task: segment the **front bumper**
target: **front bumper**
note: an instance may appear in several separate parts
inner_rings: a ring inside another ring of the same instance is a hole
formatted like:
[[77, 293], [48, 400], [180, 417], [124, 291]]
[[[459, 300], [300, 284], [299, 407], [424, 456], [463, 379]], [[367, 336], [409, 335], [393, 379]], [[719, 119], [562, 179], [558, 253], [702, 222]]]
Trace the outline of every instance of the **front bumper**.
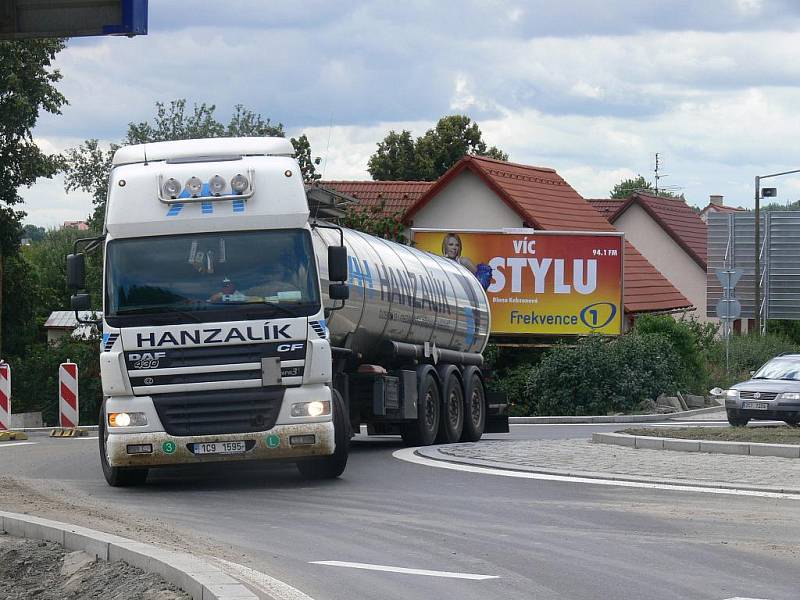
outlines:
[[[152, 467], [243, 460], [270, 460], [281, 459], [288, 460], [331, 455], [335, 449], [334, 426], [332, 420], [327, 422], [284, 425], [278, 425], [267, 431], [250, 433], [192, 436], [172, 436], [164, 432], [120, 433], [110, 432], [106, 444], [108, 462], [111, 467]], [[255, 441], [253, 448], [243, 453], [220, 455], [196, 455], [189, 448], [192, 443], [224, 442], [228, 441]], [[309, 435], [315, 435], [315, 443], [311, 445], [291, 446], [289, 442], [290, 436]], [[153, 452], [148, 454], [127, 454], [128, 445], [151, 444]]]
[[752, 419], [761, 420], [779, 420], [790, 419], [800, 417], [800, 402], [794, 401], [787, 401], [773, 400], [766, 403], [770, 406], [766, 409], [747, 409], [743, 408], [743, 402], [759, 402], [755, 399], [747, 399], [736, 398], [732, 399], [726, 399], [725, 406], [727, 410], [734, 410], [739, 414]]

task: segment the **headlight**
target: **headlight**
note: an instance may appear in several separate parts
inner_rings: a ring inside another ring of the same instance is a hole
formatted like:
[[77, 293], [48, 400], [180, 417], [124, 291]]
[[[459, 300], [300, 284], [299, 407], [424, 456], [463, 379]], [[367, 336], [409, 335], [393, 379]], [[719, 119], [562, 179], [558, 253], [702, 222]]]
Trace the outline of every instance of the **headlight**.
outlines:
[[121, 413], [108, 413], [108, 425], [111, 427], [120, 427], [143, 426], [147, 426], [147, 419], [145, 413], [138, 412], [128, 413], [123, 412]]
[[248, 180], [245, 176], [241, 174], [236, 174], [231, 180], [231, 187], [234, 193], [241, 194], [245, 192], [249, 186]]
[[780, 395], [781, 400], [796, 400], [794, 401], [800, 400], [800, 393], [796, 392], [785, 392]]
[[163, 185], [163, 191], [164, 195], [172, 199], [176, 199], [181, 192], [182, 188], [180, 182], [173, 178], [169, 178]]
[[224, 192], [226, 185], [225, 179], [219, 175], [214, 175], [209, 182], [209, 188], [212, 194], [216, 196], [220, 195]]
[[308, 402], [296, 403], [292, 405], [291, 412], [291, 417], [317, 417], [330, 414], [330, 401], [312, 401]]
[[199, 196], [202, 190], [202, 182], [198, 177], [194, 176], [187, 181], [185, 189], [189, 194], [190, 196], [195, 197]]
[[730, 389], [725, 392], [726, 397], [731, 398], [738, 398], [739, 396], [739, 390], [734, 389]]

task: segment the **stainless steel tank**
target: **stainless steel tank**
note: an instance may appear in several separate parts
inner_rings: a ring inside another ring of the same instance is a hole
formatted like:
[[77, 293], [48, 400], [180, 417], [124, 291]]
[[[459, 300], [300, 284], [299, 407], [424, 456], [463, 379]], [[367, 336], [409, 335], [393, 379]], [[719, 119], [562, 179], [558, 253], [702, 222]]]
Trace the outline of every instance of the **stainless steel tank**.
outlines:
[[[423, 251], [352, 230], [343, 228], [344, 242], [348, 252], [350, 297], [343, 309], [333, 312], [328, 321], [332, 344], [348, 348], [368, 359], [378, 351], [381, 344], [390, 341], [419, 345], [429, 342], [442, 349], [473, 353], [481, 353], [488, 342], [490, 323], [488, 299], [479, 282], [471, 272], [454, 261]], [[341, 244], [338, 231], [314, 227], [312, 235], [325, 305], [332, 305], [327, 296], [328, 287], [327, 246]]]

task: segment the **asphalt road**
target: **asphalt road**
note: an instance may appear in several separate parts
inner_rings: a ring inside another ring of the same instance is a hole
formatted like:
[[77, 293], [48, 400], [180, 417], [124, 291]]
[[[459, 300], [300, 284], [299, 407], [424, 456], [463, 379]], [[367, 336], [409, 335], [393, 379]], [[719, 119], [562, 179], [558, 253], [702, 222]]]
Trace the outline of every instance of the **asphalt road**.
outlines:
[[[357, 438], [347, 470], [339, 481], [309, 482], [301, 479], [292, 465], [240, 463], [153, 471], [145, 488], [116, 489], [106, 486], [98, 465], [96, 441], [33, 436], [29, 446], [0, 445], [0, 474], [33, 480], [70, 500], [61, 520], [76, 521], [77, 511], [96, 516], [99, 529], [109, 529], [97, 512], [117, 511], [128, 519], [159, 523], [192, 539], [203, 537], [199, 553], [217, 552], [292, 585], [315, 600], [363, 599], [581, 599], [722, 600], [733, 598], [796, 600], [800, 594], [800, 501], [742, 497], [518, 479], [445, 470], [399, 461], [391, 453], [403, 447], [396, 438]], [[486, 436], [495, 439], [588, 438], [592, 431], [619, 429], [619, 425], [514, 426], [510, 435]], [[446, 572], [451, 576], [383, 571], [314, 563], [331, 561]], [[460, 578], [471, 575], [493, 578]], [[111, 532], [136, 537], [125, 531]]]

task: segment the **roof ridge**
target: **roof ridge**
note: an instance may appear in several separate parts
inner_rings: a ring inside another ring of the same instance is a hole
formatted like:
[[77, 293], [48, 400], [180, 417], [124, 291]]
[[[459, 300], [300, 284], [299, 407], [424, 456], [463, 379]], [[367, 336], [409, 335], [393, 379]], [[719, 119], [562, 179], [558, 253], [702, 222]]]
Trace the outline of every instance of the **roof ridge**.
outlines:
[[466, 155], [465, 158], [489, 162], [517, 167], [530, 170], [537, 170], [546, 172], [557, 173], [554, 168], [545, 167], [541, 167], [533, 165], [529, 165], [496, 159], [487, 156], [471, 155]]
[[423, 184], [432, 185], [434, 181], [414, 180], [318, 180], [314, 183], [337, 183], [360, 184]]

